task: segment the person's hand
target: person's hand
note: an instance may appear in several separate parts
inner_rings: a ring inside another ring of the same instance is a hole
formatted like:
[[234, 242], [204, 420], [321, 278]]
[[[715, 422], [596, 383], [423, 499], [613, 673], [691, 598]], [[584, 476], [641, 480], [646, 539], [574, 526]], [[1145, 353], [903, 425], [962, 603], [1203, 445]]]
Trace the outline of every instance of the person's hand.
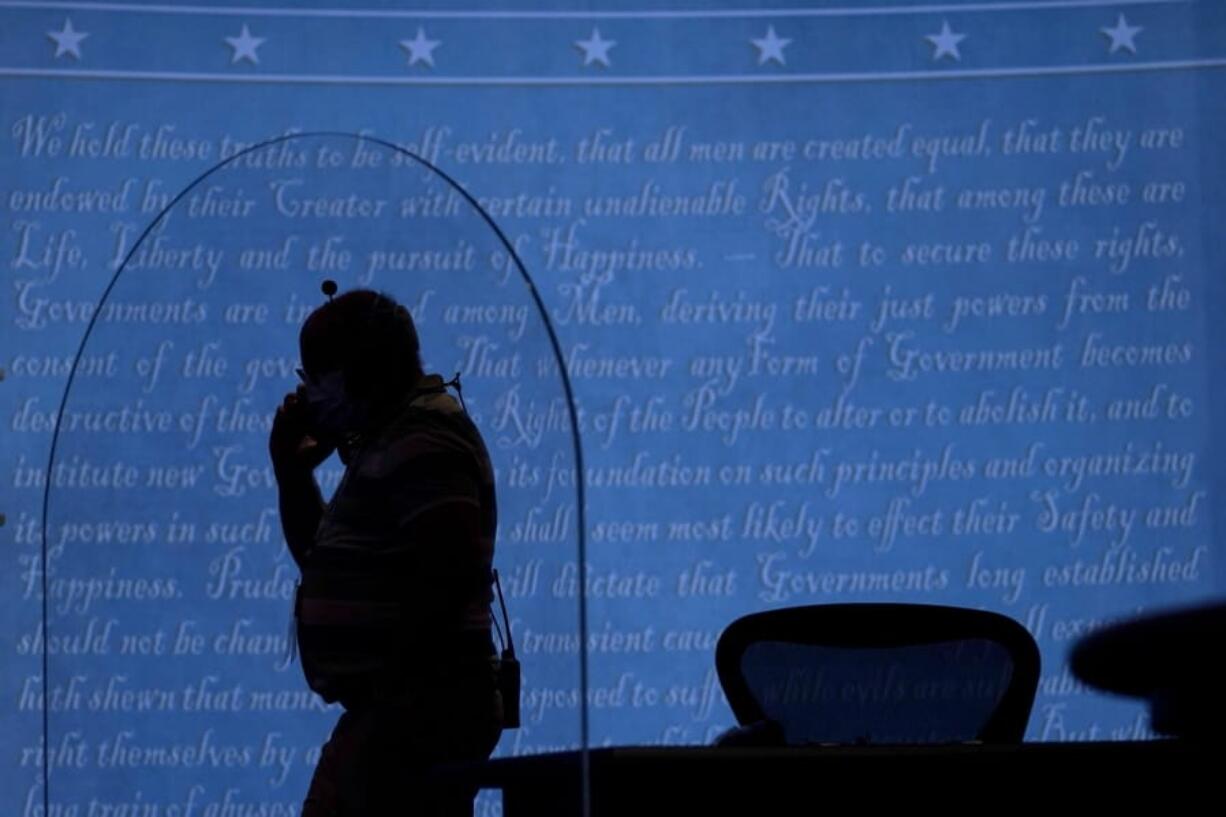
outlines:
[[305, 409], [305, 386], [299, 385], [297, 391], [286, 394], [282, 404], [277, 409], [273, 421], [269, 441], [269, 449], [275, 473], [279, 475], [305, 472], [309, 473], [328, 458], [335, 449], [335, 445], [325, 445], [309, 434]]

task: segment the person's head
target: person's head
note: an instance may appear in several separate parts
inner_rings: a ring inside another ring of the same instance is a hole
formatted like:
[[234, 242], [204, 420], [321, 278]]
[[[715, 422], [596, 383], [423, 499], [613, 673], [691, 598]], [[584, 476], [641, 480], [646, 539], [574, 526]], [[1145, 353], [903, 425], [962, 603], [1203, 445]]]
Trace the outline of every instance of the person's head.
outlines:
[[386, 294], [366, 289], [355, 289], [335, 297], [312, 312], [303, 325], [299, 339], [301, 360], [310, 383], [332, 382], [343, 388], [344, 398], [357, 413], [350, 412], [350, 417], [371, 417], [399, 401], [423, 375], [417, 332], [408, 310]]

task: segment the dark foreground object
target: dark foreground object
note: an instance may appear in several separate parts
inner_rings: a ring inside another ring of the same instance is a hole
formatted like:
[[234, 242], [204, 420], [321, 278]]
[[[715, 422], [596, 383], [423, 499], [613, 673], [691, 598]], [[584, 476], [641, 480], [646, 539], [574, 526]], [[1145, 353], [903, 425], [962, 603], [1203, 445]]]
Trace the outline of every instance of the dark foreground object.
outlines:
[[1146, 699], [1150, 706], [1152, 729], [1162, 734], [1211, 741], [1221, 736], [1226, 728], [1226, 677], [1223, 673], [1223, 649], [1226, 644], [1226, 604], [1221, 603], [1146, 616], [1097, 631], [1077, 644], [1069, 662], [1075, 675], [1088, 684], [1109, 692]]

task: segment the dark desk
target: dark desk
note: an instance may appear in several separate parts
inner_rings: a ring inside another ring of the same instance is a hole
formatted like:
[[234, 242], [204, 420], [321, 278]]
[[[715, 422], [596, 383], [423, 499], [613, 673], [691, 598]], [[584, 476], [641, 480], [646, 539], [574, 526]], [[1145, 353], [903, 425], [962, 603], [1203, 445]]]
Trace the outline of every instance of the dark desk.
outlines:
[[[738, 814], [760, 817], [773, 813], [802, 814], [852, 810], [873, 812], [888, 806], [908, 809], [904, 814], [968, 810], [1002, 806], [1064, 810], [1068, 806], [1137, 806], [1139, 800], [1165, 799], [1167, 806], [1186, 801], [1207, 809], [1220, 790], [1222, 752], [1215, 746], [1169, 741], [1133, 743], [1025, 744], [1014, 746], [866, 747], [775, 749], [724, 749], [693, 747], [599, 749], [590, 751], [592, 814], [597, 817], [665, 815], [669, 817]], [[505, 817], [579, 816], [581, 754], [570, 752], [495, 760], [460, 774], [484, 788], [502, 789]]]

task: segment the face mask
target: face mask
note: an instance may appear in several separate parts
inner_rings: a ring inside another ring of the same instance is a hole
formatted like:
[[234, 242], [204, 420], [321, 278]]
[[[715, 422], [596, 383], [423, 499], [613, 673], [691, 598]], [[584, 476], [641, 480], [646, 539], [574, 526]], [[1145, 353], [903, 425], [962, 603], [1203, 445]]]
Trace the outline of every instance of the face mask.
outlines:
[[361, 406], [348, 399], [345, 391], [343, 374], [338, 369], [306, 384], [306, 404], [314, 427], [333, 440], [341, 439], [348, 433], [359, 431], [365, 419], [365, 412]]

